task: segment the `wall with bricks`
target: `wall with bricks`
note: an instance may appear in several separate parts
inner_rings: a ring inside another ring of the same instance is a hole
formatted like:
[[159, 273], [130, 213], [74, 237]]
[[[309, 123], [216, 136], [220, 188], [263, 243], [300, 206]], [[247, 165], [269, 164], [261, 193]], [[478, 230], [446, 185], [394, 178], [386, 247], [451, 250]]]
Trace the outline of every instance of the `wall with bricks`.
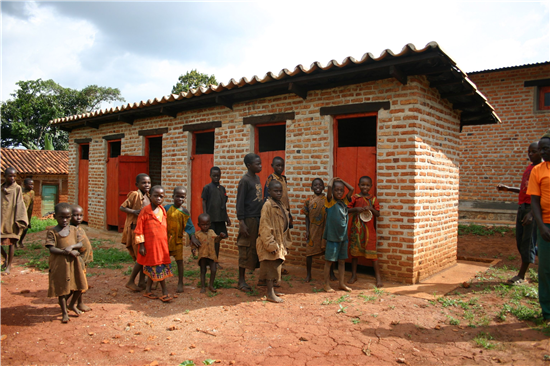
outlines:
[[503, 193], [496, 192], [496, 184], [502, 184], [520, 187], [522, 173], [529, 164], [527, 150], [530, 143], [535, 142], [550, 128], [550, 111], [538, 111], [536, 107], [537, 87], [524, 87], [524, 81], [546, 79], [550, 76], [550, 64], [505, 70], [481, 72], [469, 74], [469, 78], [473, 81], [495, 109], [502, 122], [498, 125], [478, 126], [466, 126], [460, 135], [462, 152], [461, 156], [460, 198], [461, 204], [466, 201], [508, 203], [517, 204], [517, 194]]
[[[455, 263], [457, 237], [459, 115], [446, 100], [442, 100], [424, 77], [409, 77], [408, 84], [402, 85], [393, 78], [324, 90], [310, 91], [306, 101], [292, 94], [260, 99], [234, 105], [232, 110], [222, 106], [184, 112], [175, 117], [159, 117], [137, 120], [133, 124], [115, 123], [101, 125], [98, 129], [78, 128], [70, 133], [70, 155], [69, 202], [77, 202], [77, 139], [92, 137], [90, 145], [89, 185], [89, 226], [105, 229], [105, 175], [106, 141], [101, 137], [124, 132], [122, 143], [122, 155], [140, 155], [144, 153], [144, 138], [138, 135], [139, 130], [168, 127], [168, 132], [163, 135], [162, 184], [169, 193], [177, 184], [187, 187], [191, 198], [191, 132], [182, 132], [182, 125], [221, 121], [223, 125], [215, 130], [215, 145], [214, 164], [222, 168], [222, 184], [226, 187], [229, 198], [228, 210], [232, 223], [237, 223], [235, 208], [237, 184], [246, 171], [242, 158], [254, 148], [254, 128], [243, 124], [243, 118], [278, 113], [295, 112], [295, 119], [286, 121], [286, 170], [292, 214], [296, 224], [292, 231], [293, 241], [287, 260], [292, 263], [305, 264], [304, 217], [300, 212], [303, 202], [311, 193], [311, 182], [314, 177], [321, 177], [327, 184], [332, 176], [334, 139], [333, 132], [333, 116], [320, 116], [320, 107], [372, 102], [391, 101], [391, 109], [378, 111], [377, 181], [378, 195], [381, 211], [377, 229], [381, 269], [385, 278], [414, 283]], [[239, 225], [229, 227], [229, 238], [222, 242], [222, 252], [237, 255], [236, 239]], [[268, 162], [263, 162], [263, 169], [271, 169]], [[314, 263], [321, 265], [321, 261], [317, 258]]]

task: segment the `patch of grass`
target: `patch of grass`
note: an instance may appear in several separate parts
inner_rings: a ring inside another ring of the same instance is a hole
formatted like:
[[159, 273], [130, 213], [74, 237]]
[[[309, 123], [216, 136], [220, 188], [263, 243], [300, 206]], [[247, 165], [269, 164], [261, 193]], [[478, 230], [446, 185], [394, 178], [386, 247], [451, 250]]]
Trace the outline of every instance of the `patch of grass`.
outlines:
[[95, 248], [94, 251], [94, 260], [90, 263], [88, 265], [89, 268], [100, 268], [119, 269], [123, 268], [122, 263], [132, 263], [133, 260], [127, 251], [123, 251], [116, 248]]
[[539, 283], [538, 271], [533, 268], [529, 268], [529, 278], [531, 282]]
[[212, 359], [211, 359], [207, 359], [203, 361], [203, 364], [206, 365], [212, 365], [217, 361]]
[[490, 341], [494, 339], [489, 333], [481, 332], [472, 340], [476, 343], [476, 345], [483, 348], [487, 349], [491, 349], [495, 348], [495, 344], [491, 343]]
[[315, 287], [313, 287], [312, 290], [313, 293], [318, 293], [323, 291], [322, 289], [318, 289]]
[[335, 301], [337, 302], [335, 303], [340, 303], [349, 301], [349, 295], [343, 295]]
[[339, 310], [338, 308], [337, 313], [346, 313], [346, 311], [347, 307], [343, 307], [341, 303], [339, 306]]
[[374, 287], [374, 293], [379, 296], [381, 296], [386, 293], [385, 292], [383, 289], [380, 289], [376, 287]]
[[178, 365], [180, 366], [195, 366], [195, 365], [194, 361], [190, 360], [187, 360], [183, 361], [183, 362]]
[[457, 319], [449, 315], [447, 315], [448, 321], [449, 319], [449, 324], [452, 325], [460, 325], [460, 320]]
[[371, 301], [374, 302], [377, 298], [376, 296], [372, 296], [360, 294], [357, 296], [363, 298], [364, 301], [367, 302]]
[[211, 298], [216, 296], [220, 293], [218, 292], [214, 292], [208, 291], [207, 296]]
[[360, 323], [360, 319], [358, 318], [353, 318], [352, 321], [353, 324], [358, 324]]
[[258, 296], [259, 294], [259, 293], [256, 287], [252, 287], [252, 290], [248, 292], [245, 293], [249, 296]]
[[473, 224], [467, 225], [458, 225], [458, 235], [466, 235], [491, 236], [498, 234], [503, 236], [507, 233], [515, 233], [515, 228], [504, 227], [498, 226], [485, 226]]
[[187, 278], [192, 277], [190, 278], [197, 277], [197, 279], [200, 275], [200, 269], [195, 269], [197, 270], [190, 270], [184, 271], [184, 277]]
[[441, 298], [440, 296], [437, 300], [444, 308], [452, 306], [455, 307], [457, 306], [457, 301], [453, 299], [443, 296]]
[[[123, 275], [128, 276], [130, 275], [133, 269], [133, 266], [128, 266], [128, 267], [124, 272], [123, 270]], [[176, 276], [178, 275], [176, 274], [175, 274]]]
[[34, 216], [32, 217], [31, 218], [31, 227], [28, 231], [28, 233], [39, 232], [44, 230], [49, 226], [56, 226], [58, 222], [54, 219], [48, 219], [42, 220]]
[[288, 286], [292, 288], [293, 286], [291, 282], [290, 282], [292, 278], [292, 276], [290, 275], [286, 275], [282, 277], [282, 280], [286, 282], [287, 282]]
[[320, 304], [323, 305], [329, 305], [334, 303], [334, 301], [330, 300], [327, 298]]
[[23, 264], [28, 267], [33, 267], [41, 271], [45, 270], [49, 268], [49, 258], [50, 254], [48, 249], [39, 241], [27, 244], [25, 249], [16, 249], [14, 252], [14, 256], [23, 258], [28, 261]]

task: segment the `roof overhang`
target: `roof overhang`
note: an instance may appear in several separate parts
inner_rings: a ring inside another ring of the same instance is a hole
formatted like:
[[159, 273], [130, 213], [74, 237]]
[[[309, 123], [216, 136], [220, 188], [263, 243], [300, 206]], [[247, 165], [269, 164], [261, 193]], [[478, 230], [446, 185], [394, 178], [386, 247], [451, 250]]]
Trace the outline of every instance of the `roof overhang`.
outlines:
[[378, 80], [394, 78], [403, 84], [407, 83], [407, 76], [425, 75], [430, 82], [430, 86], [437, 89], [443, 98], [453, 104], [453, 108], [461, 111], [461, 127], [468, 125], [479, 125], [499, 123], [500, 121], [493, 108], [475, 86], [448, 55], [442, 51], [437, 43], [431, 42], [424, 49], [418, 50], [410, 43], [397, 55], [389, 50], [384, 51], [379, 58], [375, 58], [370, 54], [366, 54], [358, 61], [349, 56], [341, 64], [333, 60], [324, 67], [316, 61], [308, 70], [299, 64], [292, 72], [286, 69], [282, 70], [278, 75], [269, 72], [261, 79], [255, 76], [250, 80], [242, 78], [238, 82], [232, 79], [229, 83], [201, 88], [177, 95], [173, 94], [165, 97], [98, 111], [91, 113], [52, 120], [53, 124], [66, 131], [82, 127], [98, 128], [102, 124], [120, 122], [131, 124], [138, 119], [162, 116], [176, 117], [178, 113], [191, 110], [221, 106], [232, 109], [235, 104], [262, 98], [292, 93], [306, 100], [308, 91], [320, 90]]

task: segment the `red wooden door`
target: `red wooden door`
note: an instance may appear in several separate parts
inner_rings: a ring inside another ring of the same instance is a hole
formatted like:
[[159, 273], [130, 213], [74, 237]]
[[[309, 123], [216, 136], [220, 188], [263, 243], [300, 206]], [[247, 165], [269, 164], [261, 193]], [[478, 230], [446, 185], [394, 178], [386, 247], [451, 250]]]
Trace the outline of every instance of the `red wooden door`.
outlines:
[[[336, 117], [334, 125], [335, 144], [334, 153], [334, 177], [339, 177], [354, 187], [354, 193], [359, 193], [359, 178], [363, 176], [368, 176], [372, 178], [373, 186], [370, 193], [377, 196], [376, 159], [377, 154], [375, 146], [353, 146], [339, 147], [338, 126], [339, 121], [351, 118], [359, 118], [366, 115], [353, 115], [346, 116]], [[372, 261], [360, 256], [358, 260], [358, 264], [366, 266], [372, 266]], [[345, 131], [345, 133], [358, 133], [355, 131]], [[346, 261], [351, 263], [351, 257]]]
[[88, 201], [89, 169], [89, 144], [83, 144], [79, 146], [78, 187], [78, 204], [82, 207], [83, 211], [83, 221], [88, 222]]
[[[130, 156], [120, 155], [118, 158], [118, 189], [117, 206], [119, 208], [126, 199], [129, 192], [136, 190], [135, 179], [138, 174], [143, 173], [148, 174], [148, 160], [147, 156]], [[123, 231], [126, 218], [126, 214], [118, 209], [118, 229], [119, 233]]]
[[193, 135], [193, 143], [191, 159], [191, 164], [192, 168], [191, 175], [191, 218], [194, 224], [197, 224], [197, 217], [203, 212], [202, 205], [202, 191], [204, 186], [211, 182], [210, 175], [210, 170], [214, 165], [214, 139], [209, 137], [214, 137], [214, 130], [204, 130], [206, 131], [195, 132]]
[[106, 206], [106, 222], [108, 226], [114, 226], [118, 227], [119, 223], [119, 216], [118, 214], [120, 205], [118, 203], [118, 176], [119, 166], [118, 157], [114, 158], [108, 158], [107, 163], [107, 183]]
[[273, 158], [278, 156], [286, 160], [285, 154], [285, 150], [276, 150], [278, 151], [257, 152], [261, 159], [262, 163], [262, 171], [258, 175], [260, 179], [262, 186], [263, 191], [267, 177], [273, 173], [273, 170], [271, 166]]

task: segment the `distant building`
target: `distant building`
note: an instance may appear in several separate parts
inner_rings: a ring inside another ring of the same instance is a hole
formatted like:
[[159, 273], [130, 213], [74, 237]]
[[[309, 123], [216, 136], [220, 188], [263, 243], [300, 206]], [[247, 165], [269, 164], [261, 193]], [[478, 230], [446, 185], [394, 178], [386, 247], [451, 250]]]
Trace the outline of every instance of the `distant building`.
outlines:
[[468, 73], [468, 77], [475, 83], [479, 91], [483, 93], [500, 118], [502, 123], [489, 126], [465, 126], [460, 135], [461, 156], [460, 173], [460, 220], [488, 224], [514, 222], [517, 209], [517, 194], [496, 192], [497, 183], [519, 187], [523, 172], [530, 163], [527, 156], [527, 150], [530, 143], [538, 141], [543, 134], [550, 131], [550, 61], [544, 62]]
[[[69, 173], [68, 160], [69, 155], [68, 151], [36, 150], [10, 149], [2, 148], [0, 158], [1, 170], [3, 174], [7, 167], [13, 167], [18, 170], [17, 183], [22, 186], [24, 178], [32, 178], [34, 182], [35, 200], [33, 211], [33, 216], [41, 217], [49, 212], [53, 212], [55, 205], [60, 202], [68, 202], [68, 177]], [[5, 180], [2, 175], [2, 182]]]

